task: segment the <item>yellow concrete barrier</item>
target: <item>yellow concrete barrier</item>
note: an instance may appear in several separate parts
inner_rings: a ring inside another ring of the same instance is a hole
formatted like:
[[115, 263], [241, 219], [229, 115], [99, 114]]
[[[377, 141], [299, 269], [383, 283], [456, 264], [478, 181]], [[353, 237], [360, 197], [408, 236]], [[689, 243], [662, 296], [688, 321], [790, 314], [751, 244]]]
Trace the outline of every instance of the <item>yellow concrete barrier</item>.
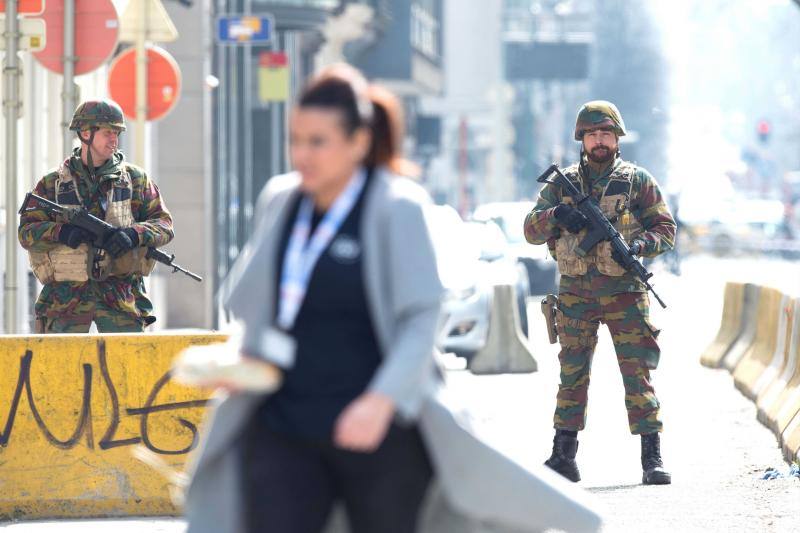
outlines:
[[793, 420], [783, 433], [781, 439], [782, 448], [787, 461], [800, 461], [800, 411], [799, 409]]
[[755, 340], [758, 304], [760, 299], [761, 287], [753, 284], [747, 283], [744, 288], [744, 295], [741, 312], [740, 327], [739, 334], [735, 342], [724, 355], [722, 360], [720, 366], [732, 371], [744, 355], [750, 348]]
[[[790, 355], [792, 360], [793, 374], [784, 387], [774, 394], [769, 404], [763, 409], [767, 424], [778, 436], [782, 435], [790, 424], [800, 408], [800, 330], [795, 329], [790, 346]], [[774, 386], [779, 387], [780, 381]], [[800, 312], [800, 306], [795, 308]]]
[[793, 328], [793, 321], [795, 309], [795, 300], [785, 294], [781, 301], [781, 306], [776, 335], [777, 334], [776, 347], [771, 360], [767, 366], [751, 387], [753, 394], [754, 401], [757, 401], [765, 391], [769, 389], [772, 383], [779, 381], [779, 378], [791, 359], [790, 344]]
[[782, 406], [786, 404], [792, 392], [800, 387], [800, 298], [795, 298], [792, 303], [787, 330], [790, 334], [786, 352], [786, 360], [778, 376], [760, 392], [756, 401], [758, 408], [758, 419], [765, 425], [779, 434], [777, 418]]
[[748, 398], [755, 400], [758, 392], [753, 389], [756, 383], [772, 362], [780, 339], [785, 339], [786, 317], [785, 309], [791, 299], [774, 288], [762, 288], [761, 295], [759, 302], [755, 341], [736, 366], [733, 372], [736, 387]]
[[701, 355], [701, 364], [713, 368], [718, 368], [723, 358], [739, 337], [741, 328], [742, 310], [744, 302], [744, 284], [729, 282], [725, 286], [722, 316], [719, 330], [714, 340]]
[[797, 376], [798, 372], [793, 380], [789, 382], [785, 390], [778, 399], [773, 429], [778, 436], [784, 434], [798, 413], [800, 413], [800, 377]]
[[198, 426], [203, 416], [209, 392], [190, 389], [171, 382], [169, 372], [171, 361], [178, 352], [189, 345], [223, 342], [227, 337], [219, 334], [153, 335], [82, 335], [0, 336], [0, 518], [29, 518], [169, 515], [175, 513], [165, 479], [131, 456], [132, 446], [141, 445], [162, 456], [170, 466], [181, 469], [188, 453], [197, 446]]

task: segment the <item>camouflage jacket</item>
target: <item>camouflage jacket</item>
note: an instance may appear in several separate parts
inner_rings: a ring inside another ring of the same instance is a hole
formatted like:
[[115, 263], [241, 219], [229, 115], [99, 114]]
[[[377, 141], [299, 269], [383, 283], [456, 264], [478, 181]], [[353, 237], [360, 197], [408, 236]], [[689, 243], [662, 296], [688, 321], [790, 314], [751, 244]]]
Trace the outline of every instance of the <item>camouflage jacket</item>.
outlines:
[[[161, 247], [171, 241], [174, 236], [172, 218], [163, 201], [157, 186], [142, 169], [125, 162], [123, 154], [118, 152], [96, 171], [96, 176], [93, 181], [80, 157], [79, 147], [66, 162], [76, 183], [85, 208], [100, 219], [106, 218], [103, 205], [107, 192], [126, 166], [130, 175], [132, 190], [131, 207], [135, 223], [131, 226], [138, 234], [140, 246]], [[101, 300], [112, 309], [138, 316], [146, 316], [153, 307], [144, 295], [144, 283], [140, 275], [130, 275], [122, 278], [112, 277], [102, 282], [55, 282], [45, 285], [34, 308], [37, 316], [62, 317], [72, 314], [74, 310], [84, 308], [87, 302]], [[63, 224], [56, 222], [44, 210], [35, 209], [22, 213], [17, 236], [24, 249], [31, 251], [47, 251], [59, 243], [58, 236]], [[32, 191], [41, 197], [56, 201], [55, 184], [58, 174], [56, 169], [43, 177]]]
[[[674, 245], [676, 224], [663, 198], [655, 178], [643, 168], [637, 166], [632, 179], [630, 206], [632, 214], [645, 230], [637, 239], [646, 243], [641, 255], [645, 257], [653, 257], [672, 249]], [[526, 240], [533, 245], [547, 243], [550, 254], [556, 259], [555, 244], [562, 230], [556, 223], [554, 212], [556, 206], [561, 203], [562, 193], [558, 185], [549, 184], [544, 186], [531, 213], [527, 215], [524, 225]], [[592, 264], [585, 275], [573, 277], [561, 275], [560, 293], [570, 293], [585, 297], [608, 296], [625, 292], [646, 292], [645, 286], [631, 272], [619, 277], [602, 275]], [[589, 176], [581, 175], [586, 190], [591, 189], [594, 198], [601, 198], [613, 169], [624, 162], [619, 158], [599, 175]]]

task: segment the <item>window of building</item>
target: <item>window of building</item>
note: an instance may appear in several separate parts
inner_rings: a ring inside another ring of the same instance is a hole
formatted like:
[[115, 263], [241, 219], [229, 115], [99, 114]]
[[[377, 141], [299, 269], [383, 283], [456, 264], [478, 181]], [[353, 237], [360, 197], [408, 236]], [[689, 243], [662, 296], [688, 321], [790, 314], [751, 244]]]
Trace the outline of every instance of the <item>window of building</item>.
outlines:
[[422, 53], [434, 59], [439, 59], [439, 23], [435, 16], [435, 0], [419, 0], [412, 3], [411, 8], [411, 35], [410, 37], [412, 46]]

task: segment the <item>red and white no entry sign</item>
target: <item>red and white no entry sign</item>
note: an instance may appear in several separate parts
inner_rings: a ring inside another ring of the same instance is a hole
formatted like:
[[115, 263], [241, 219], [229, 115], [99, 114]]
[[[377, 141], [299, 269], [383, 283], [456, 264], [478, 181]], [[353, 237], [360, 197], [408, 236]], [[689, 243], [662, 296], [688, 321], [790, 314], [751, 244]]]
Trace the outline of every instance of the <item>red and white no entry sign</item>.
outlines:
[[[174, 58], [167, 52], [161, 48], [153, 46], [147, 48], [147, 109], [146, 120], [157, 120], [163, 117], [174, 107], [178, 100], [181, 87], [181, 79], [180, 70]], [[108, 86], [110, 97], [120, 105], [125, 115], [132, 120], [136, 120], [136, 48], [128, 48], [112, 62], [109, 73]]]
[[[119, 30], [119, 23], [116, 10], [111, 0], [75, 0], [75, 55], [77, 59], [75, 66], [75, 75], [85, 74], [98, 68], [108, 60], [116, 48]], [[46, 24], [46, 45], [43, 50], [34, 54], [38, 62], [47, 69], [60, 74], [64, 72], [63, 63], [63, 54], [64, 0], [46, 0], [42, 17]]]

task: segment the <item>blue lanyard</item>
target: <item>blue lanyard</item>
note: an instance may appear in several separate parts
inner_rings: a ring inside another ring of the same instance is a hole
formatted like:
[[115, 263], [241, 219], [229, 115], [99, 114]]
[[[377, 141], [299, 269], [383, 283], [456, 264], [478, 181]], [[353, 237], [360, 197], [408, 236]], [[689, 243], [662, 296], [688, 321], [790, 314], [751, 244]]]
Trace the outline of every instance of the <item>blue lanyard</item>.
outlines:
[[357, 201], [366, 181], [365, 170], [359, 169], [325, 215], [312, 235], [310, 235], [313, 211], [313, 201], [305, 195], [302, 199], [283, 261], [280, 288], [277, 323], [285, 332], [292, 328], [304, 300], [313, 271], [321, 255], [336, 235]]

